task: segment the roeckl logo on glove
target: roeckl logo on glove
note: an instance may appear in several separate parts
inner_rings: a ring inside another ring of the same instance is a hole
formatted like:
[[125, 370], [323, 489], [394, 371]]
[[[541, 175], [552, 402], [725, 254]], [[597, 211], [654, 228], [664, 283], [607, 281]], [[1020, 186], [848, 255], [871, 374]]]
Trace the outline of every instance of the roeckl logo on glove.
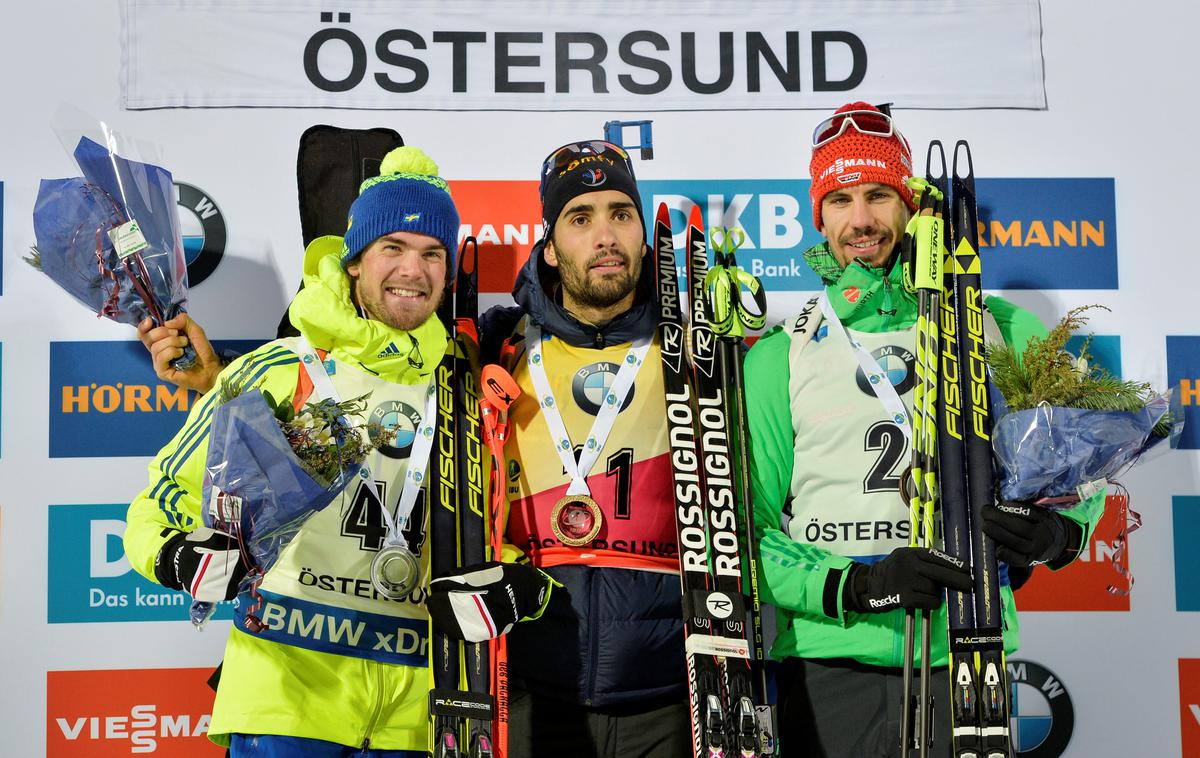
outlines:
[[882, 608], [900, 604], [900, 596], [898, 592], [897, 594], [890, 595], [878, 600], [874, 599], [867, 600], [872, 608]]
[[1001, 504], [996, 507], [1003, 512], [1021, 516], [1027, 516], [1031, 515], [1032, 510], [1028, 507], [1005, 504]]
[[955, 558], [937, 550], [931, 548], [930, 553], [939, 557], [951, 563], [957, 567], [961, 568], [965, 565], [963, 560]]

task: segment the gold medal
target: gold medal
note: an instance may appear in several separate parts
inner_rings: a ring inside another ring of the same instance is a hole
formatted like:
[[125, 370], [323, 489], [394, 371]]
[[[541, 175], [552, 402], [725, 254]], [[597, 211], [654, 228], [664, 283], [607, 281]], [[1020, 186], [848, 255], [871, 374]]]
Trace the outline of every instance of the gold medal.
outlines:
[[559, 500], [553, 508], [550, 515], [551, 527], [554, 535], [562, 544], [576, 547], [586, 545], [597, 537], [602, 527], [603, 517], [599, 505], [587, 495], [568, 495]]
[[379, 594], [393, 600], [403, 599], [416, 587], [420, 572], [419, 565], [414, 555], [405, 547], [398, 545], [385, 545], [376, 555], [371, 564], [371, 578], [372, 584]]

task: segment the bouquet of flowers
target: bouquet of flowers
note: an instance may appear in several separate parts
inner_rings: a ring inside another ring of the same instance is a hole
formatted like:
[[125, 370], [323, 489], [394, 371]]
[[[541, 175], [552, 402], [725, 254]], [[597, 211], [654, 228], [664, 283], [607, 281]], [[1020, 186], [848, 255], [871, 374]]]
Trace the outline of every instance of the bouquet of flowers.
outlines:
[[[1141, 459], [1146, 452], [1168, 438], [1176, 440], [1182, 431], [1182, 413], [1172, 410], [1170, 394], [1154, 392], [1147, 383], [1120, 379], [1092, 362], [1087, 338], [1077, 358], [1064, 349], [1069, 336], [1086, 324], [1085, 311], [1098, 306], [1085, 306], [1071, 310], [1044, 339], [1032, 338], [1022, 355], [1003, 343], [988, 346], [986, 357], [992, 379], [994, 407], [993, 450], [1001, 474], [1000, 493], [1002, 500], [1031, 501], [1046, 507], [1066, 507], [1104, 486]], [[1132, 582], [1121, 560], [1125, 540], [1140, 524], [1140, 515], [1128, 508], [1128, 494], [1120, 486], [1123, 527], [1115, 545], [1114, 567]]]
[[[186, 310], [187, 274], [171, 172], [156, 165], [130, 160], [117, 154], [111, 133], [106, 133], [108, 147], [82, 136], [72, 154], [84, 175], [80, 177], [42, 180], [33, 213], [36, 244], [25, 260], [98, 315], [133, 326], [149, 316], [156, 326]], [[197, 360], [190, 345], [171, 365], [183, 371]]]
[[[395, 432], [375, 424], [352, 424], [350, 418], [364, 416], [367, 395], [340, 402], [328, 399], [307, 403], [298, 413], [288, 400], [277, 401], [269, 393], [254, 389], [247, 391], [228, 381], [223, 381], [211, 424], [203, 496], [205, 525], [232, 535], [251, 569], [238, 590], [253, 593], [256, 601], [262, 602], [256, 591], [266, 572], [274, 565], [280, 553], [310, 517], [330, 504], [356, 475], [367, 455], [378, 446], [390, 444]], [[214, 604], [196, 601], [191, 608], [191, 620], [199, 628], [214, 612]], [[246, 614], [246, 627], [254, 632], [261, 629], [257, 603]]]

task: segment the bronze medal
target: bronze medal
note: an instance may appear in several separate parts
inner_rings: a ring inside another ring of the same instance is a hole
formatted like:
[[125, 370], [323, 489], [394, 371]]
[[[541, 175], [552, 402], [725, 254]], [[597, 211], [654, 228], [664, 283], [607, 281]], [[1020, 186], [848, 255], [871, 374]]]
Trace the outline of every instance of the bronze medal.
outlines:
[[600, 532], [603, 522], [602, 512], [596, 501], [585, 495], [568, 495], [559, 500], [551, 511], [551, 528], [555, 536], [562, 544], [575, 547], [586, 545], [596, 538]]

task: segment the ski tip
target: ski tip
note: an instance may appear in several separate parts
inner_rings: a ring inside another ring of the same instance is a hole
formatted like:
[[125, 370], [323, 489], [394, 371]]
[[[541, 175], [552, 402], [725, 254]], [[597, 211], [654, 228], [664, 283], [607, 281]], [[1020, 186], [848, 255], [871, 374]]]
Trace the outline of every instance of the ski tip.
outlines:
[[[472, 236], [465, 237], [460, 245], [458, 257], [458, 274], [461, 276], [469, 276], [476, 271], [478, 262], [478, 242], [476, 237]], [[470, 262], [468, 266], [468, 258]]]
[[693, 205], [689, 214], [688, 222], [688, 226], [694, 228], [701, 230], [704, 230], [703, 217], [699, 205]]
[[[944, 180], [947, 175], [947, 166], [945, 150], [941, 140], [932, 140], [929, 145], [927, 152], [926, 165], [926, 177], [928, 181], [933, 182]], [[935, 167], [939, 170], [935, 174]], [[937, 161], [935, 164], [935, 152]]]
[[656, 213], [656, 223], [670, 228], [670, 214], [669, 209], [666, 203], [662, 202], [658, 206]]
[[[972, 157], [969, 145], [966, 140], [958, 140], [955, 145], [953, 156], [953, 173], [955, 178], [973, 178], [974, 174]], [[960, 170], [960, 159], [961, 157], [963, 170]]]

